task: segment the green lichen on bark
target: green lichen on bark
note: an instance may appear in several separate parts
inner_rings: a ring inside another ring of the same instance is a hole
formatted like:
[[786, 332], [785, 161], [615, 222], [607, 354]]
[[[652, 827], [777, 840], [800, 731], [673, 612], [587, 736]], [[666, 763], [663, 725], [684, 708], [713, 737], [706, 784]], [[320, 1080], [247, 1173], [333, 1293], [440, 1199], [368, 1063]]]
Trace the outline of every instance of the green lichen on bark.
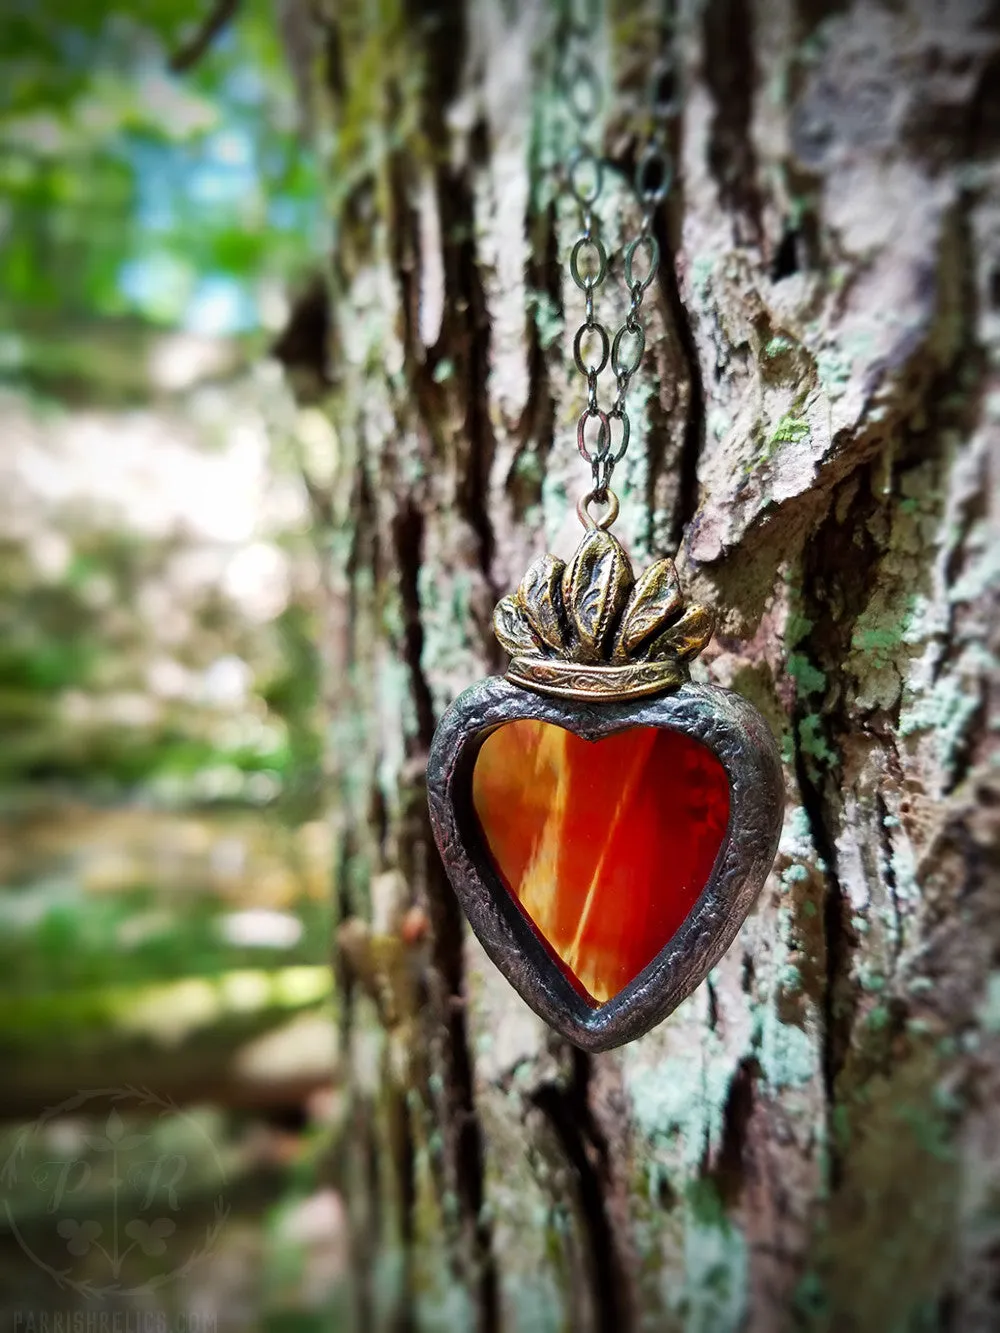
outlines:
[[[980, 244], [995, 205], [961, 184], [971, 113], [993, 40], [968, 16], [942, 37], [914, 13], [856, 7], [804, 32], [782, 11], [715, 0], [685, 18], [686, 100], [677, 192], [656, 220], [665, 280], [645, 306], [649, 354], [635, 386], [632, 447], [620, 470], [624, 540], [638, 560], [676, 543], [689, 593], [715, 602], [723, 626], [705, 676], [746, 691], [782, 737], [789, 805], [779, 858], [757, 907], [710, 981], [659, 1029], [627, 1051], [584, 1060], [546, 1033], [463, 934], [422, 815], [421, 766], [436, 716], [462, 685], [499, 665], [488, 627], [493, 603], [541, 550], [575, 543], [571, 507], [587, 480], [573, 449], [581, 398], [564, 337], [583, 308], [563, 269], [578, 223], [551, 170], [565, 150], [566, 117], [547, 78], [551, 14], [456, 0], [426, 16], [394, 8], [372, 26], [354, 9], [327, 15], [331, 198], [337, 237], [331, 292], [331, 412], [340, 447], [332, 526], [347, 538], [332, 581], [339, 663], [350, 684], [335, 725], [347, 924], [375, 963], [342, 957], [348, 1007], [344, 1071], [353, 1112], [341, 1150], [355, 1210], [362, 1304], [384, 1273], [395, 1313], [409, 1302], [428, 1328], [727, 1330], [932, 1328], [935, 1309], [997, 1309], [984, 1275], [988, 1204], [961, 1204], [982, 1154], [978, 1114], [956, 1088], [996, 1078], [992, 954], [998, 931], [983, 890], [988, 834], [977, 808], [988, 770], [985, 720], [991, 664], [985, 612], [995, 594], [983, 414], [989, 333], [972, 292], [987, 289]], [[612, 252], [637, 221], [625, 182], [645, 130], [640, 97], [659, 40], [652, 6], [616, 6], [601, 20], [608, 196], [601, 215]], [[398, 873], [400, 908], [426, 914], [426, 935], [404, 944], [401, 917], [374, 923], [381, 875]], [[378, 1162], [389, 1209], [376, 1227], [352, 1150]], [[390, 1020], [384, 998], [408, 977], [421, 1001]], [[601, 290], [610, 324], [625, 311], [619, 283]]]

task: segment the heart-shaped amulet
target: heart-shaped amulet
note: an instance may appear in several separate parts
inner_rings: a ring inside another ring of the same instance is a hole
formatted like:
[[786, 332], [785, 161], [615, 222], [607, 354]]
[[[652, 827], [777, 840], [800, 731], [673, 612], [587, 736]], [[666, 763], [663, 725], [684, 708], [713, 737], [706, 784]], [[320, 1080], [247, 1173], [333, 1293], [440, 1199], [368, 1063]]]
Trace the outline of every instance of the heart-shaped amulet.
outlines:
[[624, 989], [674, 936], [707, 882], [728, 824], [729, 786], [723, 765], [707, 747], [679, 732], [648, 727], [632, 728], [599, 741], [587, 741], [553, 724], [524, 718], [501, 727], [487, 736], [473, 770], [473, 805], [496, 871], [570, 980], [592, 1001], [602, 1004]]
[[507, 676], [484, 679], [458, 697], [438, 724], [427, 766], [431, 825], [451, 883], [487, 953], [530, 1005], [551, 1025], [585, 1050], [605, 1049], [636, 1038], [672, 1011], [703, 979], [732, 942], [772, 865], [782, 821], [783, 777], [775, 740], [758, 710], [734, 692], [686, 681], [686, 661], [709, 637], [710, 619], [702, 607], [684, 608], [671, 561], [660, 561], [635, 582], [625, 553], [610, 533], [590, 531], [568, 570], [548, 556], [531, 567], [518, 592], [497, 607], [497, 633], [514, 658]]

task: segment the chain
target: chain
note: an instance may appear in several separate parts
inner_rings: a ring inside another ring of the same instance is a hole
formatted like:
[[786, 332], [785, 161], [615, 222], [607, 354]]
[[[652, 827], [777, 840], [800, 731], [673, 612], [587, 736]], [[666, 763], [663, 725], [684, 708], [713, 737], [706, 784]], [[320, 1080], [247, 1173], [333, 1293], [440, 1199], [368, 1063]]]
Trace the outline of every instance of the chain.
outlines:
[[[586, 129], [596, 120], [601, 104], [601, 82], [589, 53], [597, 21], [594, 0], [584, 0], [588, 12], [583, 19], [575, 17], [573, 0], [567, 0], [558, 34], [557, 86], [573, 121], [577, 142], [569, 157], [565, 179], [580, 211], [580, 234], [570, 253], [570, 275], [585, 297], [585, 317], [573, 340], [574, 362], [587, 383], [587, 404], [577, 423], [577, 449], [592, 469], [593, 489], [581, 504], [608, 502], [611, 476], [628, 449], [631, 428], [626, 403], [629, 386], [642, 360], [647, 336], [639, 316], [645, 293], [656, 277], [660, 256], [659, 245], [652, 229], [657, 208], [663, 203], [672, 184], [673, 163], [668, 144], [669, 121], [677, 114], [676, 59], [671, 42], [674, 13], [664, 14], [664, 51], [653, 68], [648, 95], [649, 138], [636, 164], [634, 187], [643, 211], [640, 231], [624, 248], [624, 277], [630, 300], [625, 319], [612, 337], [595, 312], [595, 298], [608, 273], [608, 257], [595, 208], [603, 189], [604, 163], [585, 142]], [[598, 379], [609, 363], [617, 385], [612, 406], [605, 413], [598, 403]], [[588, 444], [587, 435], [597, 421], [596, 442]], [[617, 445], [612, 424], [617, 424]]]

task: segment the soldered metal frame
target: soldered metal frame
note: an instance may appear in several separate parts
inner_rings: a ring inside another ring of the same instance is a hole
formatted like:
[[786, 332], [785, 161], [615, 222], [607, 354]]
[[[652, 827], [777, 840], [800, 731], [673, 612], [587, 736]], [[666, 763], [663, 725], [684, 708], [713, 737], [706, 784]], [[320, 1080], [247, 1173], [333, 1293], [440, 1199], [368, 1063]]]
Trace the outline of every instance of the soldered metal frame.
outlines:
[[[468, 688], [446, 711], [436, 732], [429, 757], [427, 777], [431, 821], [437, 845], [451, 883], [484, 950], [527, 1003], [554, 1029], [584, 1051], [598, 1052], [632, 1041], [663, 1020], [697, 987], [730, 946], [772, 867], [782, 825], [784, 788], [780, 757], [773, 735], [761, 714], [743, 697], [719, 687], [687, 683], [659, 696], [585, 702], [527, 689], [504, 677], [489, 677]], [[561, 727], [593, 742], [635, 727], [657, 727], [676, 731], [704, 744], [722, 763], [729, 782], [730, 807], [727, 827], [708, 880], [684, 922], [655, 958], [621, 991], [603, 1005], [588, 1001], [576, 990], [499, 875], [473, 804], [473, 770], [483, 743], [496, 728], [520, 719], [533, 719]]]

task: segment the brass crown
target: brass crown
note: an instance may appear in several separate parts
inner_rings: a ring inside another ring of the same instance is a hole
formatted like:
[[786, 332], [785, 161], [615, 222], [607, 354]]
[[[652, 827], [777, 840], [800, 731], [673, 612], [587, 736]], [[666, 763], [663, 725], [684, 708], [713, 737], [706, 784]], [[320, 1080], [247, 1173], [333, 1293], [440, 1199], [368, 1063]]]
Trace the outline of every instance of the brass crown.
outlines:
[[501, 646], [512, 656], [507, 679], [543, 693], [579, 699], [621, 699], [658, 693], [679, 686], [688, 676], [688, 663], [708, 643], [714, 627], [712, 612], [700, 604], [685, 605], [673, 560], [659, 559], [636, 579], [624, 547], [611, 533], [597, 527], [586, 533], [569, 565], [549, 554], [533, 561], [516, 592], [501, 599], [494, 612], [494, 629]]

